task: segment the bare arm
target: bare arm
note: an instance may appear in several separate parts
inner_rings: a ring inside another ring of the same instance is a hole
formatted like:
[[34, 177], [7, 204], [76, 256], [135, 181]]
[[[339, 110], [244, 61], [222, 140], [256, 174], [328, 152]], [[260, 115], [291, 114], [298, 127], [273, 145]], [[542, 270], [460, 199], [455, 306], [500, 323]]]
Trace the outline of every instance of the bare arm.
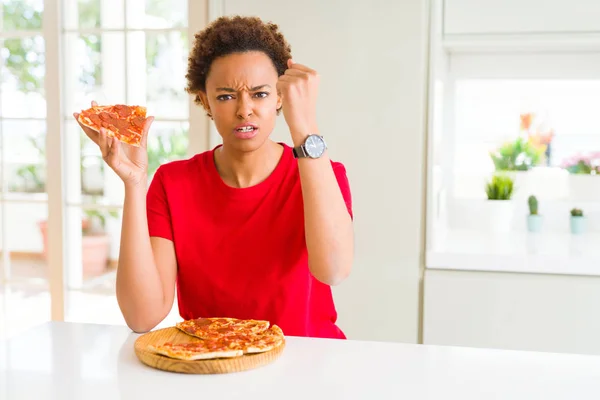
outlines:
[[349, 275], [353, 261], [354, 245], [353, 224], [327, 153], [325, 153], [320, 159], [299, 159], [298, 163], [303, 197], [305, 221], [305, 232], [310, 270], [314, 277], [324, 283], [331, 285], [337, 285]]
[[[81, 128], [90, 139], [99, 146], [104, 160], [124, 182], [125, 192], [119, 261], [118, 266], [116, 288], [118, 303], [128, 326], [135, 332], [149, 331], [164, 319], [173, 305], [177, 265], [173, 242], [160, 238], [150, 238], [146, 211], [147, 173], [148, 160], [147, 153], [147, 136], [154, 117], [148, 117], [144, 125], [140, 146], [131, 146], [120, 142], [115, 138], [109, 137], [104, 127], [98, 132], [80, 123]], [[76, 120], [80, 114], [73, 113]], [[92, 101], [92, 106], [98, 105]]]
[[[329, 158], [326, 153], [318, 159], [303, 158], [298, 161], [304, 206], [305, 224], [305, 238], [307, 246], [309, 266], [312, 275], [322, 282], [331, 285], [337, 285], [349, 275], [353, 261], [354, 246], [353, 225]], [[319, 77], [316, 71], [288, 59], [288, 68], [278, 81], [277, 87], [280, 94], [283, 112], [295, 146], [301, 145], [310, 134], [317, 134], [319, 130], [316, 123], [316, 105]]]
[[116, 284], [117, 298], [120, 308], [128, 326], [135, 332], [143, 332], [151, 330], [167, 316], [173, 306], [177, 265], [173, 242], [166, 239], [149, 236], [146, 209], [146, 190], [144, 185], [126, 185], [119, 259]]

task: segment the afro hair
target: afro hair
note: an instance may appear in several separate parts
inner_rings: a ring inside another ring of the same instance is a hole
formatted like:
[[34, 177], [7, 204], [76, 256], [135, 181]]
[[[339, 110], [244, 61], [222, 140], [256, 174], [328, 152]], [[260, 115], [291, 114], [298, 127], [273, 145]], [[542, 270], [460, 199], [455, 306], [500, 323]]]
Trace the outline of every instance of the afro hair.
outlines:
[[283, 75], [287, 68], [287, 62], [291, 57], [291, 48], [280, 31], [276, 24], [263, 22], [260, 18], [256, 17], [232, 16], [234, 17], [221, 17], [217, 19], [204, 29], [195, 35], [195, 41], [188, 59], [188, 71], [186, 75], [187, 83], [187, 93], [196, 94], [195, 103], [202, 104], [198, 95], [199, 91], [206, 92], [206, 79], [213, 61], [218, 58], [235, 53], [242, 53], [252, 51], [260, 51], [266, 54], [272, 61], [279, 76]]

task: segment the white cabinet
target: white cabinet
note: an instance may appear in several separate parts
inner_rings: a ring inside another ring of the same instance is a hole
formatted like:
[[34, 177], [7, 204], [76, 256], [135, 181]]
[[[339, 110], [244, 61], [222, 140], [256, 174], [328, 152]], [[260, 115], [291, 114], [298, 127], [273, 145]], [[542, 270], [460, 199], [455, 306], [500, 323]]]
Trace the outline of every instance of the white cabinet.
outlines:
[[600, 32], [600, 1], [595, 0], [455, 0], [444, 0], [444, 33], [468, 35], [473, 34], [527, 34]]
[[600, 277], [539, 275], [524, 274], [427, 270], [425, 276], [423, 339], [425, 344], [447, 345], [570, 353], [600, 354], [600, 313], [597, 308], [600, 303]]

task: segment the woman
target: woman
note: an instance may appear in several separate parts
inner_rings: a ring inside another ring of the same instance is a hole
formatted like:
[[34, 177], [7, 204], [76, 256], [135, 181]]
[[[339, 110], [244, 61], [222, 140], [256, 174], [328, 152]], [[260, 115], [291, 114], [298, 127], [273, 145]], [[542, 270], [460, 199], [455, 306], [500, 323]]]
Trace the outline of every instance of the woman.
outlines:
[[[291, 60], [290, 48], [276, 25], [263, 23], [259, 18], [234, 17], [218, 19], [197, 35], [189, 57], [188, 90], [215, 123], [223, 144], [191, 158], [161, 165], [147, 189], [147, 135], [153, 118], [148, 118], [140, 148], [129, 146], [82, 126], [88, 136], [99, 145], [105, 161], [125, 183], [122, 232], [117, 279], [117, 299], [128, 326], [137, 333], [151, 330], [166, 317], [172, 308], [176, 282], [180, 315], [185, 319], [216, 316], [267, 320], [280, 326], [286, 335], [334, 338], [346, 338], [335, 323], [337, 318], [330, 286], [339, 283], [349, 275], [353, 258], [353, 234], [350, 190], [344, 166], [329, 159], [316, 122], [316, 104], [318, 77], [315, 71]], [[293, 147], [268, 139], [281, 109], [290, 131]]]

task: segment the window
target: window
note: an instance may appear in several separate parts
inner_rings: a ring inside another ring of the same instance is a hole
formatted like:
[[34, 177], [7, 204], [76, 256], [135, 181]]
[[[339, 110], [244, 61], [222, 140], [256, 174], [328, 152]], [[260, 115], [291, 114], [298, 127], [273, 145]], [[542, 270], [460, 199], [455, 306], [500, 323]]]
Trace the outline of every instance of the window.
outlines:
[[[478, 26], [479, 31], [459, 34], [440, 31], [444, 11], [441, 2], [435, 2], [438, 8], [434, 11], [431, 43], [432, 65], [430, 100], [430, 161], [428, 189], [428, 267], [483, 270], [558, 271], [582, 260], [583, 268], [597, 258], [590, 246], [575, 246], [583, 240], [591, 243], [598, 239], [600, 227], [600, 122], [596, 109], [600, 101], [600, 57], [597, 52], [598, 41], [582, 33], [551, 31], [540, 34], [514, 30], [513, 20], [497, 18], [483, 9], [467, 13], [504, 24], [503, 32], [491, 34], [485, 26]], [[543, 221], [541, 230], [530, 223], [529, 196], [535, 196]], [[581, 208], [585, 216], [585, 230], [575, 229], [571, 212]], [[545, 21], [551, 11], [541, 10], [540, 19]], [[551, 265], [551, 255], [559, 257], [558, 265]], [[552, 25], [547, 23], [544, 28], [552, 30]], [[511, 193], [507, 197], [496, 193]], [[459, 3], [448, 7], [461, 7]]]
[[[74, 119], [72, 113], [90, 106], [92, 99], [101, 104], [120, 103], [144, 105], [155, 118], [148, 141], [149, 181], [160, 164], [205, 150], [208, 143], [208, 122], [184, 89], [190, 36], [206, 24], [206, 12], [199, 3], [182, 0], [61, 0], [58, 5], [51, 0], [3, 0], [0, 24], [0, 184], [0, 230], [2, 254], [0, 272], [4, 281], [10, 284], [22, 282], [28, 287], [39, 282], [44, 291], [50, 286], [54, 310], [63, 309], [62, 276], [48, 276], [62, 266], [50, 266], [47, 258], [48, 242], [48, 210], [59, 206], [64, 212], [64, 236], [54, 245], [64, 261], [62, 271], [67, 289], [74, 293], [102, 293], [114, 296], [115, 271], [119, 250], [123, 186], [112, 170], [104, 164], [98, 147], [85, 136]], [[77, 296], [67, 295], [67, 318], [86, 319], [87, 311], [77, 308]], [[46, 59], [46, 48], [61, 48], [60, 69]], [[49, 124], [49, 108], [60, 103], [63, 116]], [[59, 188], [47, 178], [59, 173], [63, 177]], [[48, 163], [49, 159], [63, 161], [62, 170]], [[117, 320], [120, 316], [113, 302], [100, 301], [114, 310]], [[189, 131], [194, 129], [196, 137], [190, 144]], [[61, 148], [55, 145], [61, 135], [63, 139]], [[61, 82], [58, 87], [48, 82]]]

